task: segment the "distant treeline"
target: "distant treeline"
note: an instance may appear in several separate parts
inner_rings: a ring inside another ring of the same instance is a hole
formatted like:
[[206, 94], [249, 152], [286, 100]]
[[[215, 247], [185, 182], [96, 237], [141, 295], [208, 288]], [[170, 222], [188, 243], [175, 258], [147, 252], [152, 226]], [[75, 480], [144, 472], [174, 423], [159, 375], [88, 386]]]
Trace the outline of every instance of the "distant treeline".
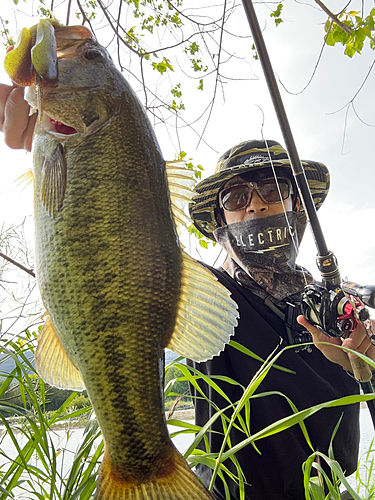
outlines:
[[[14, 414], [14, 412], [8, 412], [5, 406], [10, 405], [18, 407], [21, 413], [26, 413], [26, 409], [30, 410], [33, 406], [27, 394], [21, 394], [19, 386], [18, 384], [9, 389], [2, 397], [0, 403], [1, 403], [0, 412], [4, 417], [8, 417]], [[44, 391], [44, 397], [41, 396], [41, 407], [46, 412], [50, 412], [58, 409], [68, 398], [74, 391], [59, 389], [45, 384]], [[90, 405], [90, 401], [85, 390], [81, 393], [77, 394], [69, 407], [79, 409]]]
[[[15, 413], [11, 411], [9, 412], [5, 409], [9, 405], [18, 408], [20, 413], [26, 413], [26, 409], [31, 409], [32, 405], [26, 392], [21, 393], [20, 385], [13, 382], [2, 396], [0, 402], [0, 414], [7, 417]], [[41, 395], [41, 400], [40, 404], [45, 412], [50, 412], [59, 409], [64, 402], [69, 398], [74, 391], [60, 389], [44, 384], [43, 389], [38, 390]], [[14, 370], [15, 366], [15, 361], [0, 353], [0, 386], [6, 379], [8, 374]], [[176, 381], [173, 387], [173, 394], [177, 394], [183, 396], [183, 402], [192, 401], [189, 397], [189, 386], [187, 381]], [[70, 405], [70, 408], [80, 409], [91, 404], [86, 391], [78, 393]], [[167, 371], [165, 378], [165, 386], [173, 379], [177, 379], [183, 375], [177, 367], [171, 366]], [[178, 356], [171, 351], [166, 351], [165, 362], [166, 366]], [[171, 403], [177, 397], [173, 395], [166, 398], [166, 406], [169, 407]], [[23, 352], [30, 361], [33, 356], [33, 352]], [[35, 374], [30, 371], [29, 376], [36, 378], [36, 384], [40, 383]]]

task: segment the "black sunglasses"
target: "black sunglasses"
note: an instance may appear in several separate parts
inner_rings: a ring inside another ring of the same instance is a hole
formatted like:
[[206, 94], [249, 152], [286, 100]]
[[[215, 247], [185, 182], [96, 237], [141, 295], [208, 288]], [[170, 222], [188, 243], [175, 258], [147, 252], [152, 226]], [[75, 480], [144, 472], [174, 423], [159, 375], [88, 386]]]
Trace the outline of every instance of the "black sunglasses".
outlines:
[[278, 178], [276, 183], [276, 178], [267, 178], [257, 182], [243, 182], [229, 186], [220, 191], [219, 196], [219, 202], [220, 208], [223, 208], [228, 211], [235, 211], [244, 209], [249, 205], [252, 195], [254, 189], [263, 202], [269, 204], [278, 203], [289, 198], [292, 193], [292, 185], [290, 180], [286, 178]]

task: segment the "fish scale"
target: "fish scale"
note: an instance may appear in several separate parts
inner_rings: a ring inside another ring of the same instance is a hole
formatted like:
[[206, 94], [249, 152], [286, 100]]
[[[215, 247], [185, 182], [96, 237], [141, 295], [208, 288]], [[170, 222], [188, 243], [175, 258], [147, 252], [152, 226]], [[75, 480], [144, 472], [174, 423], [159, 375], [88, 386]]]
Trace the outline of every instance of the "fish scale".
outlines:
[[84, 27], [62, 27], [52, 20], [22, 31], [21, 40], [6, 61], [7, 72], [19, 84], [29, 85], [34, 75], [34, 80], [28, 94], [29, 103], [41, 113], [34, 135], [33, 149], [35, 204], [36, 269], [39, 288], [47, 312], [36, 352], [36, 367], [41, 376], [52, 385], [80, 390], [86, 388], [104, 437], [105, 451], [97, 485], [95, 500], [208, 500], [211, 496], [175, 448], [169, 436], [164, 416], [163, 389], [163, 350], [167, 346], [184, 356], [200, 361], [219, 353], [228, 341], [237, 322], [236, 304], [229, 298], [229, 293], [212, 275], [181, 250], [174, 220], [184, 224], [181, 201], [190, 199], [191, 174], [178, 164], [165, 164], [149, 120], [135, 93], [113, 64], [106, 50], [93, 40], [90, 32]]
[[[162, 352], [150, 347], [147, 343], [164, 335], [166, 322], [172, 323], [173, 303], [178, 299], [178, 260], [176, 256], [176, 237], [170, 219], [157, 220], [154, 205], [164, 202], [159, 193], [146, 191], [144, 181], [138, 182], [138, 167], [144, 154], [141, 149], [139, 156], [129, 161], [124, 151], [127, 141], [123, 139], [126, 128], [125, 118], [120, 118], [92, 139], [66, 152], [67, 176], [68, 180], [63, 209], [53, 221], [46, 212], [39, 191], [38, 174], [36, 170], [36, 208], [37, 260], [38, 278], [44, 285], [41, 292], [54, 325], [74, 324], [75, 334], [62, 344], [79, 366], [99, 422], [106, 421], [106, 425], [101, 424], [107, 450], [114, 464], [120, 464], [123, 469], [132, 469], [132, 474], [138, 482], [153, 474], [153, 465], [167, 453], [163, 449], [170, 439], [163, 423], [164, 417], [156, 408], [160, 408], [162, 399], [159, 372], [159, 362]], [[163, 223], [164, 244], [161, 248], [155, 247], [155, 228]], [[138, 211], [138, 205], [147, 205], [151, 199], [155, 200], [145, 215]], [[129, 193], [129, 179], [133, 189], [142, 183], [143, 193], [137, 188], [135, 203], [133, 193]], [[53, 247], [45, 244], [51, 231], [55, 234]], [[44, 155], [36, 145], [34, 156]], [[141, 295], [143, 290], [152, 298], [152, 302]], [[135, 388], [134, 376], [138, 371], [139, 381]], [[97, 340], [93, 342], [92, 329], [97, 331]], [[48, 95], [43, 105], [48, 113]], [[64, 339], [69, 335], [57, 327]], [[124, 117], [129, 113], [125, 108], [119, 116]], [[107, 237], [108, 233], [113, 235], [110, 246]], [[114, 375], [107, 369], [115, 365]], [[116, 362], [122, 355], [125, 359], [123, 363]], [[116, 276], [108, 281], [108, 272]], [[130, 286], [136, 277], [137, 287]], [[147, 426], [149, 433], [139, 432]], [[75, 276], [75, 281], [69, 280], [69, 274]], [[101, 169], [94, 168], [100, 160]], [[125, 225], [122, 214], [127, 214]], [[148, 401], [147, 408], [141, 399]], [[134, 238], [132, 248], [128, 243]], [[170, 203], [165, 196], [164, 204]], [[99, 376], [102, 383], [96, 384]], [[113, 137], [109, 145], [108, 136]], [[102, 418], [102, 407], [106, 409]], [[65, 271], [65, 279], [60, 276]]]

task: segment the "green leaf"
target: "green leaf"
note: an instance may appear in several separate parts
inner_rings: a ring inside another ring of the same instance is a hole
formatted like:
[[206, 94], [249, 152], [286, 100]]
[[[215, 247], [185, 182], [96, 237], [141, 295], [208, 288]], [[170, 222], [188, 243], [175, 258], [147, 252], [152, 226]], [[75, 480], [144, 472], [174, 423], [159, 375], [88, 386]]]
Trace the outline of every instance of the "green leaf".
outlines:
[[199, 47], [197, 43], [195, 42], [194, 42], [188, 47], [188, 51], [189, 51], [191, 55], [193, 55], [199, 51]]
[[169, 60], [164, 57], [162, 62], [158, 63], [153, 62], [152, 65], [153, 69], [155, 69], [162, 74], [166, 72], [168, 69], [172, 71], [174, 71], [174, 70]]
[[325, 41], [327, 45], [332, 46], [333, 46], [337, 43], [336, 42], [333, 35], [332, 30], [326, 37]]
[[226, 460], [230, 454], [235, 453], [247, 445], [256, 440], [264, 438], [291, 427], [297, 423], [302, 422], [303, 420], [324, 408], [333, 407], [352, 404], [356, 402], [370, 400], [375, 398], [375, 395], [367, 395], [363, 396], [349, 396], [323, 403], [299, 412], [283, 419], [270, 425], [258, 432], [254, 434], [249, 438], [239, 443], [230, 450], [223, 454], [222, 461]]
[[[263, 363], [265, 362], [265, 360], [254, 353], [234, 340], [230, 340], [229, 345], [243, 353]], [[273, 364], [273, 367], [278, 369], [287, 373], [295, 374], [295, 372], [294, 371], [276, 364]]]
[[182, 95], [181, 89], [180, 91], [181, 84], [180, 83], [175, 86], [175, 87], [171, 89], [171, 92], [174, 97], [180, 98]]
[[283, 4], [281, 2], [277, 7], [275, 11], [270, 14], [270, 17], [276, 18], [275, 19], [276, 28], [279, 24], [283, 22], [283, 21], [280, 16], [281, 16], [281, 12], [283, 8]]
[[353, 57], [356, 51], [354, 48], [352, 43], [348, 43], [344, 52], [346, 56], [347, 55], [351, 58]]
[[349, 39], [349, 35], [336, 25], [334, 30], [332, 31], [332, 35], [335, 42], [344, 43]]
[[201, 59], [197, 59], [193, 58], [194, 59], [191, 59], [192, 64], [192, 68], [195, 72], [199, 72], [201, 71], [206, 72], [208, 68], [207, 66], [204, 66]]
[[361, 49], [363, 47], [363, 43], [366, 38], [366, 30], [363, 28], [359, 28], [355, 33], [355, 39], [358, 44], [362, 44], [362, 45]]
[[371, 38], [372, 35], [371, 30], [372, 29], [370, 29], [366, 26], [363, 28], [366, 35], [366, 37]]

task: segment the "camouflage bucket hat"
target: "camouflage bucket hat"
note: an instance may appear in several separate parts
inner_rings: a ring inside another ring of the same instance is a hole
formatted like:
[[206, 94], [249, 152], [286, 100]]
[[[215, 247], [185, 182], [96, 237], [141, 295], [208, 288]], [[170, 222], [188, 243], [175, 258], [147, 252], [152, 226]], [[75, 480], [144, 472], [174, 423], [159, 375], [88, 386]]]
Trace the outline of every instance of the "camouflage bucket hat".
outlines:
[[[282, 173], [281, 168], [289, 178], [293, 179], [290, 162], [286, 151], [277, 141], [270, 141], [256, 140], [249, 140], [235, 146], [222, 155], [218, 162], [215, 174], [201, 181], [195, 188], [195, 194], [189, 206], [190, 216], [196, 228], [207, 237], [214, 240], [213, 231], [219, 227], [216, 217], [219, 212], [218, 199], [219, 192], [226, 182], [234, 176], [258, 169], [275, 167], [276, 171]], [[312, 161], [301, 160], [317, 211], [321, 206], [328, 193], [330, 182], [329, 171], [324, 164]], [[300, 211], [305, 211], [301, 204]]]

